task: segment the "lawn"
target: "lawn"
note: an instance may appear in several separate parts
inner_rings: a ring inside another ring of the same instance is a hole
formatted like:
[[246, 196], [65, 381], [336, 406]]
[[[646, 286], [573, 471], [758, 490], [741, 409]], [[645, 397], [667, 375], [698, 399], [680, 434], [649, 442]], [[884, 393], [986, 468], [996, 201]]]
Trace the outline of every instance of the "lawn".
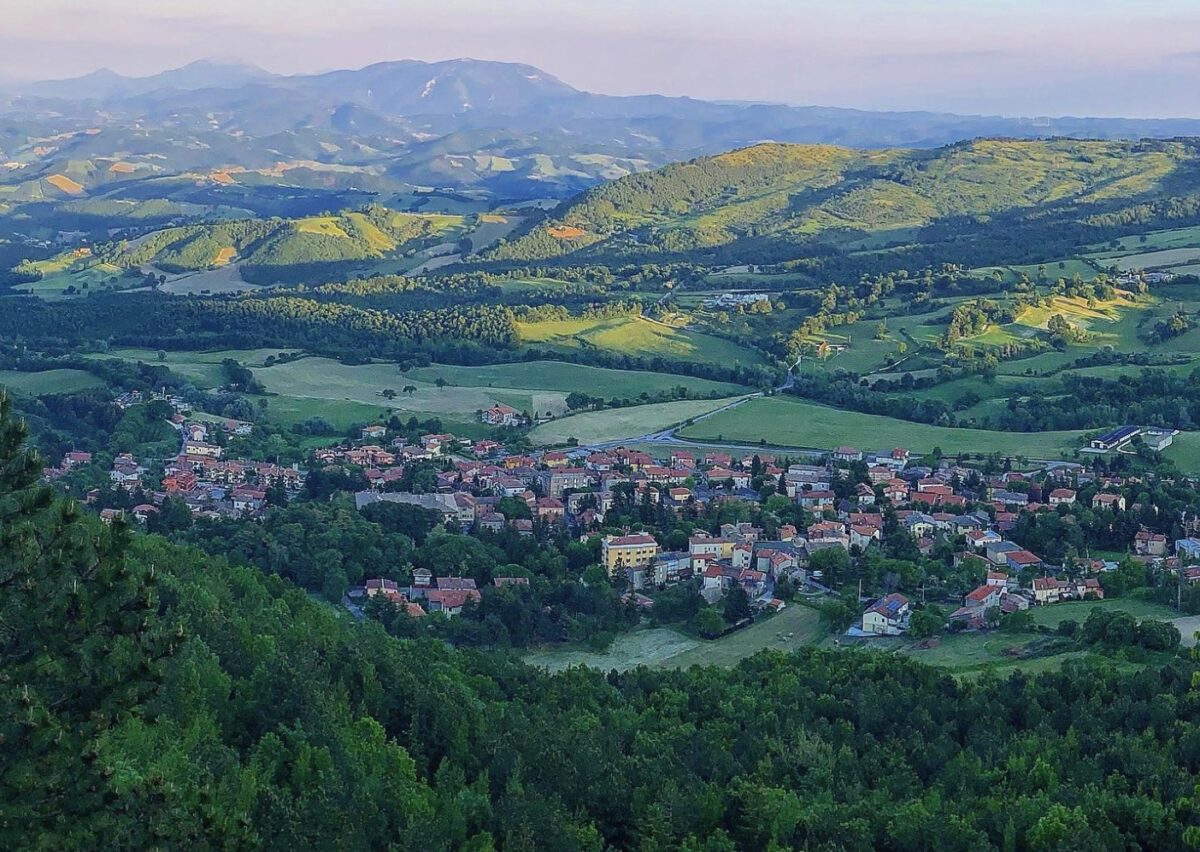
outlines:
[[849, 444], [866, 449], [901, 445], [917, 452], [927, 452], [936, 447], [947, 453], [998, 453], [1041, 458], [1057, 458], [1079, 446], [1078, 432], [1015, 433], [932, 426], [887, 417], [840, 410], [788, 397], [767, 397], [749, 401], [732, 409], [715, 414], [679, 431], [680, 437], [699, 440], [756, 443], [823, 449]]
[[528, 362], [472, 367], [437, 365], [412, 370], [405, 376], [432, 384], [439, 377], [456, 386], [539, 390], [569, 393], [575, 391], [605, 398], [619, 397], [627, 398], [663, 392], [682, 386], [697, 395], [721, 394], [726, 396], [746, 390], [739, 385], [665, 373], [633, 371], [600, 368], [556, 361], [534, 361]]
[[1178, 614], [1174, 609], [1159, 603], [1132, 598], [1113, 598], [1100, 601], [1077, 601], [1033, 607], [1030, 611], [1036, 624], [1049, 627], [1055, 627], [1064, 620], [1074, 620], [1082, 624], [1093, 610], [1124, 611], [1138, 619], [1151, 619], [1170, 620], [1175, 618]]
[[637, 316], [612, 318], [551, 320], [532, 323], [518, 322], [517, 327], [520, 340], [527, 345], [568, 350], [591, 348], [645, 358], [659, 357], [677, 361], [700, 361], [726, 366], [763, 364], [763, 359], [759, 353], [718, 337], [684, 329], [674, 328]]
[[36, 372], [0, 371], [0, 385], [15, 393], [34, 396], [74, 392], [104, 386], [104, 382], [99, 378], [85, 371], [76, 369], [52, 369]]
[[564, 444], [571, 438], [576, 438], [582, 445], [640, 436], [659, 431], [714, 410], [736, 399], [734, 397], [716, 400], [691, 400], [652, 404], [576, 414], [538, 426], [530, 433], [531, 440], [537, 445], [553, 445]]

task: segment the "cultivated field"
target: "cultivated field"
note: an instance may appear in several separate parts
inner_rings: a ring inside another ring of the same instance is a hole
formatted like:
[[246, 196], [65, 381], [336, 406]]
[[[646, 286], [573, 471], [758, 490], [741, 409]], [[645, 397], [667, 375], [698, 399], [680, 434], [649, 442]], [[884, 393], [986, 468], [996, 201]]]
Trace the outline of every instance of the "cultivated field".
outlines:
[[932, 426], [880, 416], [840, 410], [789, 397], [777, 396], [751, 400], [737, 407], [716, 414], [678, 431], [680, 437], [707, 441], [757, 443], [806, 448], [828, 449], [849, 443], [864, 449], [903, 446], [917, 452], [927, 452], [938, 446], [945, 453], [994, 453], [1041, 458], [1057, 458], [1079, 446], [1079, 432], [1015, 433]]

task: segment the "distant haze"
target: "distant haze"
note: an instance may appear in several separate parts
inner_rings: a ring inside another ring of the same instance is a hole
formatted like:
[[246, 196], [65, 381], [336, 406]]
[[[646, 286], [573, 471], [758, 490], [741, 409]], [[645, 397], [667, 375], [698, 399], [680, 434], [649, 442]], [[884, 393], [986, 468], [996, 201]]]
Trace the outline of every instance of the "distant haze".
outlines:
[[242, 59], [278, 73], [309, 72], [403, 58], [434, 60], [466, 56], [533, 64], [580, 88], [608, 94], [660, 93], [710, 99], [759, 100], [879, 109], [921, 109], [1014, 115], [1091, 115], [1143, 117], [1200, 117], [1200, 3], [1195, 0], [600, 0], [164, 0], [41, 0], [7, 4], [0, 40], [0, 78], [40, 79], [70, 77], [104, 67], [126, 74], [147, 74], [202, 58]]

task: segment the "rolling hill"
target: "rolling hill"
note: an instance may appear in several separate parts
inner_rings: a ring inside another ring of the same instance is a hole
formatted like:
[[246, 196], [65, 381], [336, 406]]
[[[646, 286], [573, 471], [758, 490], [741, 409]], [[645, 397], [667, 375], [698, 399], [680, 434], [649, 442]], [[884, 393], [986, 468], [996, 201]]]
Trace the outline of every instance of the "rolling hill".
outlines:
[[862, 251], [864, 237], [890, 238], [897, 244], [950, 242], [1036, 222], [1044, 232], [1064, 223], [1086, 226], [1090, 219], [1169, 199], [1193, 199], [1200, 190], [1200, 156], [1194, 141], [1142, 142], [979, 140], [931, 150], [860, 150], [831, 146], [764, 144], [677, 164], [598, 186], [559, 206], [551, 215], [493, 253], [497, 259], [541, 259], [565, 255], [613, 253], [632, 255], [707, 253], [733, 261], [762, 262], [763, 252], [825, 245], [831, 250]]

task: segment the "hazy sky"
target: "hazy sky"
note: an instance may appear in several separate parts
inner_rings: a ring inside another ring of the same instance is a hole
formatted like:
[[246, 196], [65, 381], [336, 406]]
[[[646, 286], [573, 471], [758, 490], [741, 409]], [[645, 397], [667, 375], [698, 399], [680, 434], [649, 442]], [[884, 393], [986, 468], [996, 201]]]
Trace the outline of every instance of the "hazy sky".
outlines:
[[279, 73], [307, 72], [403, 58], [434, 60], [465, 56], [532, 63], [582, 89], [613, 94], [647, 93], [887, 109], [929, 109], [1024, 115], [1200, 116], [1200, 0], [7, 0], [0, 34], [0, 74], [27, 79], [70, 76], [106, 66], [126, 74], [145, 74], [201, 58], [242, 58]]

